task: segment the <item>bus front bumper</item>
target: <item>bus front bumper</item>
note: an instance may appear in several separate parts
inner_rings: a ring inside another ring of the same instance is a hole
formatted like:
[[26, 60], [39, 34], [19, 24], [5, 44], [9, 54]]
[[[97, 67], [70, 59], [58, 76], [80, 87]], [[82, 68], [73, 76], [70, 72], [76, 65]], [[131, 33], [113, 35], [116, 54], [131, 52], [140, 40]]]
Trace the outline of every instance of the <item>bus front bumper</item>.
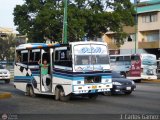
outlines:
[[112, 83], [107, 83], [109, 84], [94, 84], [88, 85], [90, 84], [82, 85], [74, 85], [73, 88], [73, 92], [71, 93], [78, 94], [93, 93], [108, 92], [109, 92], [112, 87]]
[[157, 79], [157, 76], [155, 75], [141, 75], [141, 79], [153, 80]]

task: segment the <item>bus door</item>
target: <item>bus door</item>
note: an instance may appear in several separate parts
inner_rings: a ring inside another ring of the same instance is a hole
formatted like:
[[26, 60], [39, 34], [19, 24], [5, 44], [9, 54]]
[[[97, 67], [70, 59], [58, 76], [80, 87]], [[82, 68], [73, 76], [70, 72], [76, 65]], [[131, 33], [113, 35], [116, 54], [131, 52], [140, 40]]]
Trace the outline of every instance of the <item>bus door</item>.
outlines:
[[130, 77], [141, 77], [141, 62], [140, 55], [131, 55], [131, 65], [129, 73], [130, 73]]
[[50, 49], [46, 48], [48, 49], [42, 49], [41, 52], [40, 69], [41, 67], [40, 72], [40, 81], [41, 85], [40, 83], [41, 91], [44, 92], [52, 92], [52, 68], [51, 70], [52, 66], [52, 62], [51, 62], [52, 60], [51, 53]]

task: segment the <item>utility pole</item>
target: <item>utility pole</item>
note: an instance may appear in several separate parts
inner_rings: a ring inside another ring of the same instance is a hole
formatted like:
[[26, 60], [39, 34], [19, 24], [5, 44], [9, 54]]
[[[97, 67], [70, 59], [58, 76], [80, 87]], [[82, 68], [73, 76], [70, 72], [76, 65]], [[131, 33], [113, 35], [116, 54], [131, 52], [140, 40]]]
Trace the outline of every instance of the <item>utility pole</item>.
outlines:
[[64, 14], [63, 27], [63, 42], [64, 44], [68, 43], [67, 38], [67, 0], [64, 0]]
[[137, 10], [138, 4], [140, 1], [141, 0], [137, 0], [133, 1], [135, 2], [136, 11], [135, 22], [135, 55], [137, 51], [136, 52], [137, 48], [137, 44], [138, 32], [138, 14]]

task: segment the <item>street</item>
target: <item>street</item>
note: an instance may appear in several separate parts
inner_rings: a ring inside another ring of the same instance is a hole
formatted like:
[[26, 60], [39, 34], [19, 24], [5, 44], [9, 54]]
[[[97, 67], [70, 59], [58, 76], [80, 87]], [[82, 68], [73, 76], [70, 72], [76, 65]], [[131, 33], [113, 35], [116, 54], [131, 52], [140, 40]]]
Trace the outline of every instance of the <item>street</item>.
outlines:
[[8, 99], [1, 99], [0, 102], [0, 113], [9, 113], [28, 114], [159, 114], [160, 112], [160, 83], [152, 83], [148, 82], [150, 83], [135, 83], [137, 84], [137, 88], [135, 92], [128, 96], [127, 95], [123, 95], [105, 96], [101, 95], [95, 100], [90, 100], [86, 98], [74, 97], [68, 102], [64, 102], [56, 101], [54, 100], [53, 96], [38, 96], [34, 98], [26, 96], [24, 96], [24, 93], [14, 88], [12, 83], [8, 84], [2, 83], [0, 83], [0, 91], [3, 92], [10, 92], [12, 93], [12, 97]]

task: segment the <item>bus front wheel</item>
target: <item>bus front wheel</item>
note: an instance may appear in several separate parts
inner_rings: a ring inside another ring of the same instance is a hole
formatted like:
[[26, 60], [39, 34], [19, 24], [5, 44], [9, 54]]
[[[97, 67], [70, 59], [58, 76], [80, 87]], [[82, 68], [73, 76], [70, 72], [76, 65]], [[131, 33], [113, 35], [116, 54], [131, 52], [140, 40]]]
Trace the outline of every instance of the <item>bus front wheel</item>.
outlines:
[[59, 88], [56, 87], [55, 92], [55, 100], [59, 100], [60, 98], [60, 92]]
[[26, 86], [26, 90], [25, 94], [26, 96], [30, 96], [30, 90], [29, 86]]
[[10, 83], [10, 79], [8, 79], [6, 80], [5, 81], [6, 84]]
[[36, 96], [32, 87], [33, 86], [29, 86], [29, 94], [31, 97], [35, 97]]
[[59, 90], [59, 97], [60, 101], [68, 101], [70, 99], [70, 95], [68, 95], [66, 96], [64, 91], [61, 87]]

